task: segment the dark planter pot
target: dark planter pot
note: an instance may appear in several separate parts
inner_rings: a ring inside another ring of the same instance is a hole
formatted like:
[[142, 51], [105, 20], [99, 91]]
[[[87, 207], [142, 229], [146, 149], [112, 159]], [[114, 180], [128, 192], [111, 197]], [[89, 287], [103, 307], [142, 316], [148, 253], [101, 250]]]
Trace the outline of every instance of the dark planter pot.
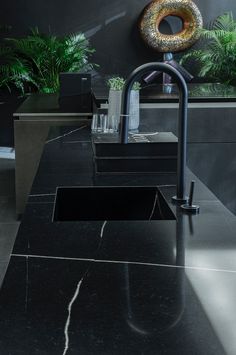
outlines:
[[14, 147], [14, 119], [13, 114], [17, 109], [22, 102], [24, 101], [25, 97], [19, 96], [15, 94], [10, 94], [0, 93], [0, 146], [9, 147]]

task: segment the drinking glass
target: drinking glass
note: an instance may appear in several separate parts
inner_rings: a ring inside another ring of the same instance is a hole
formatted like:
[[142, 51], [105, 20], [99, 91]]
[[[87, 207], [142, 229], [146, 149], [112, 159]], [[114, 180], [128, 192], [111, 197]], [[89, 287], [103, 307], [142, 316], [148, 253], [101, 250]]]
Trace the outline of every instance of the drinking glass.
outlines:
[[94, 113], [92, 120], [91, 129], [92, 133], [107, 133], [108, 131], [108, 117], [107, 115], [102, 113], [103, 114], [96, 113], [95, 115]]

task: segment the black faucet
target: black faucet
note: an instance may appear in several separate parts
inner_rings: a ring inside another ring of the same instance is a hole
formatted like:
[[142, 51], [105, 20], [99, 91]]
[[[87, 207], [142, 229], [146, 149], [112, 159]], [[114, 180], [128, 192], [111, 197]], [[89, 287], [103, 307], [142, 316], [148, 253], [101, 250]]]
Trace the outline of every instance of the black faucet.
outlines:
[[185, 195], [185, 186], [186, 164], [186, 156], [187, 134], [187, 116], [188, 94], [187, 86], [185, 81], [182, 75], [174, 68], [168, 64], [156, 62], [152, 62], [143, 65], [137, 68], [129, 75], [127, 79], [123, 90], [122, 103], [122, 109], [121, 124], [120, 135], [121, 143], [126, 144], [128, 143], [128, 138], [129, 116], [128, 117], [130, 102], [130, 93], [133, 86], [134, 82], [140, 79], [144, 75], [148, 72], [155, 71], [160, 71], [166, 73], [174, 78], [178, 87], [179, 91], [179, 106], [178, 129], [178, 145], [177, 168], [177, 190], [176, 195], [171, 199], [177, 203], [185, 203], [188, 199]]

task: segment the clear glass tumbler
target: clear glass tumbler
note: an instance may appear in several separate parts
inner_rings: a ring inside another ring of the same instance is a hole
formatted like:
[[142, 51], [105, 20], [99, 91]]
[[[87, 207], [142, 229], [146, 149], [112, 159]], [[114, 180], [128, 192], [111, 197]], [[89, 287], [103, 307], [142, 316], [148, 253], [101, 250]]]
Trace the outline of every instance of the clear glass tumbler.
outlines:
[[91, 128], [92, 133], [107, 133], [109, 129], [108, 128], [108, 117], [107, 115], [102, 113], [102, 114], [97, 113], [95, 114], [94, 114], [92, 119]]

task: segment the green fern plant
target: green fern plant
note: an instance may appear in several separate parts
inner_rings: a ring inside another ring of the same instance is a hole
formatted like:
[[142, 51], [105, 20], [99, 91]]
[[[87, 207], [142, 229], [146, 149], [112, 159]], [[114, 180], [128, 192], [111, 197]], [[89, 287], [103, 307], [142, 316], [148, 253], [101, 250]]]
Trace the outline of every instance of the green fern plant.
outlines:
[[236, 84], [236, 21], [234, 20], [232, 12], [228, 12], [216, 18], [209, 30], [205, 29], [201, 30], [201, 37], [203, 48], [198, 50], [192, 50], [190, 51], [182, 57], [180, 63], [186, 65], [187, 67], [195, 62], [197, 65], [197, 74], [201, 77], [206, 78], [212, 81], [228, 84]]
[[[113, 77], [109, 79], [108, 78], [107, 83], [108, 87], [112, 90], [120, 91], [124, 89], [123, 88], [125, 84], [125, 79], [122, 77]], [[137, 91], [141, 89], [141, 86], [139, 82], [134, 82], [132, 89]]]
[[108, 86], [111, 90], [120, 91], [123, 89], [125, 83], [125, 79], [122, 77], [113, 77], [109, 79], [108, 78], [107, 84]]
[[89, 58], [95, 50], [89, 46], [89, 42], [82, 33], [78, 34], [70, 35], [63, 37], [58, 37], [50, 34], [46, 35], [41, 33], [35, 27], [27, 37], [21, 38], [10, 38], [6, 39], [4, 45], [0, 50], [0, 60], [6, 63], [0, 68], [0, 86], [5, 85], [9, 86], [11, 84], [19, 88], [24, 92], [26, 87], [37, 90], [43, 93], [51, 93], [58, 92], [59, 88], [59, 72], [74, 72], [84, 70], [92, 69], [94, 65], [89, 62]]
[[31, 77], [30, 68], [27, 63], [27, 62], [22, 59], [20, 61], [15, 54], [13, 48], [6, 46], [2, 46], [0, 49], [0, 87], [7, 87], [10, 92], [13, 85], [23, 93], [25, 89], [24, 87], [24, 83], [29, 82], [33, 83], [33, 79]]

